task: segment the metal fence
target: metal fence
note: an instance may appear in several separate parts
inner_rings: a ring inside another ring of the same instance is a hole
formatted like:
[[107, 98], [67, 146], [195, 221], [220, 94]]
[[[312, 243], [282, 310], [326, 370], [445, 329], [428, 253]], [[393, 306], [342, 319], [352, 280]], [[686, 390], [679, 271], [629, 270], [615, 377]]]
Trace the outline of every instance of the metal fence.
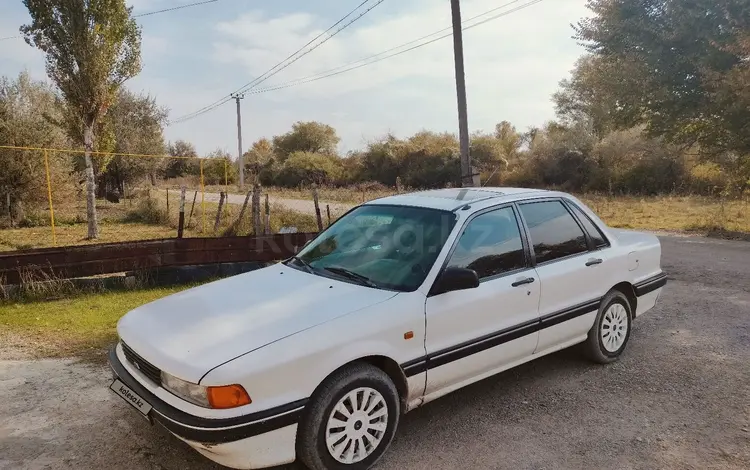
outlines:
[[320, 228], [312, 214], [298, 214], [280, 209], [273, 212], [268, 196], [257, 185], [246, 188], [237, 188], [235, 163], [225, 158], [176, 157], [168, 155], [92, 152], [97, 184], [95, 201], [99, 234], [96, 239], [89, 239], [87, 227], [87, 199], [84, 152], [79, 150], [32, 147], [0, 146], [0, 251], [151, 239], [255, 235], [274, 233], [284, 226], [310, 232]]

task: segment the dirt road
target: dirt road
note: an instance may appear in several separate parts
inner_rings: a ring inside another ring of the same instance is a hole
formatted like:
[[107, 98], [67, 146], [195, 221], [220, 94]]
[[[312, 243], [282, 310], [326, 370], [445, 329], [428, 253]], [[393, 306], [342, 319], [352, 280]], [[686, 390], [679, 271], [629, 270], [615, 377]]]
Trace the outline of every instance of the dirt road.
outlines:
[[[671, 279], [658, 307], [637, 321], [628, 349], [621, 361], [605, 367], [591, 365], [569, 349], [459, 390], [406, 416], [388, 453], [377, 468], [381, 470], [504, 469], [750, 469], [750, 243], [703, 239], [663, 237], [663, 264]], [[107, 390], [109, 371], [76, 361], [0, 361], [0, 469], [40, 469], [205, 470], [218, 468], [158, 427], [152, 427]]]
[[[297, 199], [282, 198], [274, 196], [269, 196], [269, 202], [272, 204], [280, 204], [291, 210], [293, 210], [307, 214], [315, 215], [314, 203], [312, 199], [307, 200]], [[335, 202], [319, 201], [320, 207], [324, 212], [326, 204], [330, 206], [332, 215], [339, 216], [349, 210], [354, 204]], [[237, 194], [228, 194], [228, 203], [233, 204], [242, 205], [247, 195]], [[205, 202], [211, 202], [218, 203], [220, 199], [220, 195], [216, 193], [205, 193]]]

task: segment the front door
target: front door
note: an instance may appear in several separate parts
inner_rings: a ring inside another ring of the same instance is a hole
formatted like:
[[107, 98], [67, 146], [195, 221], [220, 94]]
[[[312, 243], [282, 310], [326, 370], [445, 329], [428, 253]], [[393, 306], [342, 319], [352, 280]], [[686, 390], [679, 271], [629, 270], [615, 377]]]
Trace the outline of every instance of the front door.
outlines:
[[532, 354], [537, 344], [537, 312], [540, 295], [540, 285], [537, 274], [530, 264], [519, 227], [519, 217], [511, 205], [480, 213], [468, 221], [448, 258], [447, 266], [474, 269], [478, 274], [481, 283], [478, 288], [444, 293], [428, 297], [426, 304], [427, 332], [426, 338], [427, 368], [426, 396], [441, 391], [446, 393], [465, 384], [496, 372]]

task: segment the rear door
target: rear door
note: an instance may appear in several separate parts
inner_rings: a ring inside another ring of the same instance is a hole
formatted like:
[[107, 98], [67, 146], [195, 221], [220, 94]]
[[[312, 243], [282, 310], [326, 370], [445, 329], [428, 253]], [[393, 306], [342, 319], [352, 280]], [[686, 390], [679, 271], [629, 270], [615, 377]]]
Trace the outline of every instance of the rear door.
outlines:
[[605, 286], [609, 281], [606, 276], [607, 254], [606, 250], [593, 251], [592, 240], [561, 199], [545, 199], [518, 204], [529, 238], [535, 265], [541, 284], [541, 293], [539, 305], [540, 325], [539, 338], [536, 353], [566, 346], [581, 339], [592, 326], [601, 298], [611, 286]]
[[478, 288], [444, 293], [428, 297], [426, 304], [427, 335], [426, 340], [427, 364], [427, 395], [441, 391], [445, 392], [532, 355], [537, 343], [537, 312], [540, 290], [537, 274], [531, 266], [526, 242], [522, 234], [517, 212], [511, 204], [480, 213], [468, 221], [448, 257], [447, 266], [474, 269], [478, 274], [481, 283]]

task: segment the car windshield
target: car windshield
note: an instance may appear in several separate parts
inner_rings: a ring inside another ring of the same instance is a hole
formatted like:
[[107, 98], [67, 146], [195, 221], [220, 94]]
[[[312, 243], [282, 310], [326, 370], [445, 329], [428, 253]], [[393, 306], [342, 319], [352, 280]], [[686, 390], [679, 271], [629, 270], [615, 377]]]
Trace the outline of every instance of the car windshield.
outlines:
[[352, 210], [324, 231], [296, 256], [288, 261], [288, 265], [315, 274], [373, 287], [403, 291], [412, 291], [421, 285], [435, 261], [455, 224], [455, 214], [445, 211], [416, 207], [365, 205]]

